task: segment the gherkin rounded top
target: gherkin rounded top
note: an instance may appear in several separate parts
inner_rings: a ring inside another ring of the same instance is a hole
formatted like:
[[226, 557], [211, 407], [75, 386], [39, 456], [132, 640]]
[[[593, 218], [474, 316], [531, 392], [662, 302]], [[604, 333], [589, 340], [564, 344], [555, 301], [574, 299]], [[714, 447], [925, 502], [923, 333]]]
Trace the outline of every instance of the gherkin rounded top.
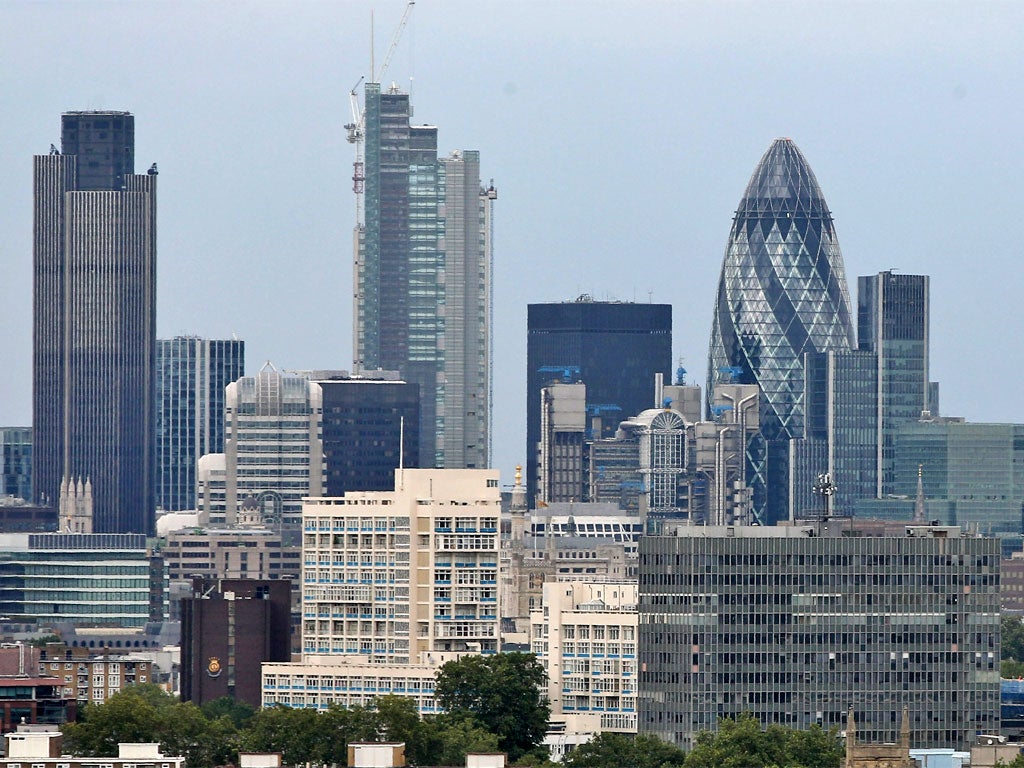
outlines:
[[806, 213], [829, 215], [820, 187], [805, 157], [793, 141], [788, 138], [777, 138], [772, 143], [755, 168], [739, 206], [738, 213], [780, 212], [801, 209]]

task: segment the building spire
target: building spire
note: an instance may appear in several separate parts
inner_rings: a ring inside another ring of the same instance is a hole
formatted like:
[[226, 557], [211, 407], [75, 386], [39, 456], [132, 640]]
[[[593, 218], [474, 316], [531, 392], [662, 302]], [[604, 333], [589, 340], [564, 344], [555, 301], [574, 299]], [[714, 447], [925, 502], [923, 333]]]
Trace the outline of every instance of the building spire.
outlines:
[[927, 522], [925, 500], [923, 489], [923, 465], [919, 465], [918, 469], [917, 486], [914, 510], [913, 522], [918, 523], [923, 523]]

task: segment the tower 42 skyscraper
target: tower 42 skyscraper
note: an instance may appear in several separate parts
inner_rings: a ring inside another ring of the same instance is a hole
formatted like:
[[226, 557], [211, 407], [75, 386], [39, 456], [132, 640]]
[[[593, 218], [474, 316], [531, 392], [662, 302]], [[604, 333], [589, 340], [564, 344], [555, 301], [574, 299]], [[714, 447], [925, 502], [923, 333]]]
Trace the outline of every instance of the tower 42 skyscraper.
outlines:
[[34, 158], [33, 488], [36, 499], [56, 506], [62, 477], [91, 478], [94, 496], [94, 530], [100, 532], [151, 533], [154, 526], [154, 411], [156, 248], [156, 166], [145, 175], [134, 175], [134, 117], [128, 112], [69, 112], [62, 115], [62, 151]]
[[850, 350], [854, 343], [849, 295], [842, 258], [831, 215], [815, 177], [802, 153], [790, 139], [776, 139], [757, 165], [737, 209], [724, 258], [713, 321], [708, 370], [708, 393], [724, 369], [740, 383], [757, 384], [761, 392], [761, 430], [768, 450], [753, 451], [748, 458], [748, 471], [754, 491], [755, 514], [765, 522], [779, 517], [785, 507], [785, 456], [790, 439], [804, 436], [803, 353]]
[[356, 163], [355, 191], [363, 196], [356, 232], [354, 283], [355, 370], [398, 370], [405, 380], [419, 385], [421, 400], [420, 462], [423, 467], [482, 468], [489, 464], [491, 261], [490, 216], [495, 190], [481, 187], [478, 151], [463, 151], [438, 159], [436, 126], [412, 126], [410, 96], [393, 87], [383, 93], [378, 83], [367, 83], [365, 90], [365, 164]]

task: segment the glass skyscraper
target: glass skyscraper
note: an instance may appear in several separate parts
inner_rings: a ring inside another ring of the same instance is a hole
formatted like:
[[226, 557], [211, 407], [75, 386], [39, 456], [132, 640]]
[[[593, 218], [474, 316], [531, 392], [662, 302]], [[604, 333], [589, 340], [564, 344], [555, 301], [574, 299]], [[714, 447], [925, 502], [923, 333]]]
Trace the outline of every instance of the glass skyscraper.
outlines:
[[660, 373], [669, 381], [672, 367], [672, 305], [593, 301], [587, 294], [574, 301], [528, 305], [527, 329], [527, 487], [529, 503], [533, 504], [537, 492], [538, 472], [538, 446], [541, 440], [541, 390], [552, 380], [586, 383], [587, 429], [591, 431], [595, 418], [602, 419], [605, 434], [589, 433], [586, 438], [612, 437], [621, 421], [655, 406], [655, 374]]
[[714, 314], [709, 354], [707, 393], [723, 374], [739, 383], [759, 385], [763, 445], [754, 445], [748, 456], [748, 476], [754, 492], [754, 515], [763, 522], [773, 522], [789, 513], [786, 488], [788, 440], [804, 437], [804, 388], [803, 359], [804, 353], [851, 350], [854, 342], [850, 303], [843, 261], [831, 215], [815, 177], [802, 153], [790, 139], [776, 139], [757, 165], [737, 209], [725, 253]]
[[903, 275], [886, 271], [873, 275], [860, 277], [858, 281], [858, 349], [875, 353], [877, 362], [879, 431], [877, 449], [879, 470], [876, 492], [878, 498], [895, 492], [895, 436], [899, 425], [918, 420], [924, 410], [929, 410], [929, 277], [924, 275]]
[[437, 127], [410, 125], [412, 110], [409, 95], [393, 87], [384, 92], [378, 83], [367, 83], [365, 90], [365, 146], [363, 166], [357, 163], [356, 192], [362, 194], [362, 216], [356, 227], [354, 348], [356, 372], [382, 370], [399, 371], [403, 379], [419, 386], [421, 401], [420, 461], [427, 468], [482, 468], [488, 466], [490, 409], [491, 213], [495, 190], [481, 187], [479, 152], [458, 151], [438, 159]]
[[66, 112], [62, 117], [62, 150], [34, 157], [33, 426], [33, 492], [36, 502], [56, 506], [62, 479], [92, 480], [95, 532], [152, 534], [154, 527], [156, 232], [156, 167], [143, 176], [134, 174], [134, 117], [128, 112]]
[[244, 341], [235, 339], [223, 340], [210, 340], [192, 336], [181, 336], [171, 339], [162, 339], [157, 342], [156, 506], [167, 511], [196, 509], [196, 464], [201, 455], [224, 452], [225, 388], [244, 375]]
[[0, 496], [10, 496], [27, 500], [31, 500], [32, 429], [25, 427], [2, 427], [0, 431]]

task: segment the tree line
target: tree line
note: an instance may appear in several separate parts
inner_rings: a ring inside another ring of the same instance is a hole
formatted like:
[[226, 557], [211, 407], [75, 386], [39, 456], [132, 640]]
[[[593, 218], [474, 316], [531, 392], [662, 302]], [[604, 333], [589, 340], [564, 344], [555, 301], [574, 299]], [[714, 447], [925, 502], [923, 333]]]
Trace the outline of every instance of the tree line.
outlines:
[[[185, 756], [187, 768], [237, 765], [239, 752], [281, 752], [284, 766], [305, 764], [347, 766], [347, 747], [350, 742], [381, 741], [404, 742], [407, 762], [413, 766], [462, 766], [469, 752], [505, 752], [512, 765], [552, 768], [542, 744], [550, 713], [541, 691], [546, 679], [543, 667], [529, 654], [507, 653], [484, 656], [469, 656], [444, 665], [439, 672], [434, 695], [443, 713], [420, 718], [414, 700], [399, 696], [382, 696], [368, 706], [348, 707], [330, 706], [323, 710], [279, 706], [257, 709], [225, 697], [201, 706], [181, 701], [152, 684], [130, 686], [101, 704], [86, 703], [77, 722], [63, 726], [65, 752], [82, 756], [116, 756], [120, 742], [158, 742], [166, 755]], [[747, 715], [734, 720], [722, 719], [717, 732], [700, 733], [689, 753], [650, 734], [604, 733], [570, 753], [562, 764], [568, 768], [839, 768], [844, 748], [836, 732], [815, 727], [803, 732], [773, 724], [764, 730], [754, 716]]]

